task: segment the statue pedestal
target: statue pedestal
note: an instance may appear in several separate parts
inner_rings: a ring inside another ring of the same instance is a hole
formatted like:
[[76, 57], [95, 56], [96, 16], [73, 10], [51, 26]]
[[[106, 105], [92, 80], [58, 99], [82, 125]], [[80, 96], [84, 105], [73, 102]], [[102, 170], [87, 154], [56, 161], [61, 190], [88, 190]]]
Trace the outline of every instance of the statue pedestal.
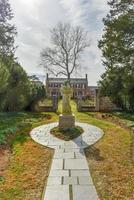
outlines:
[[64, 130], [75, 127], [75, 116], [73, 115], [65, 115], [61, 114], [59, 117], [59, 128], [63, 130]]

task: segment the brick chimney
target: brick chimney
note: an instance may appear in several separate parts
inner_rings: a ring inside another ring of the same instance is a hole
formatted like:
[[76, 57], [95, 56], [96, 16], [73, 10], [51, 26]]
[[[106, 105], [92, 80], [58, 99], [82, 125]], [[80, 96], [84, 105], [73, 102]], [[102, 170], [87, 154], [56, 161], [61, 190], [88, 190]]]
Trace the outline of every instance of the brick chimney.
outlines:
[[48, 72], [46, 75], [46, 80], [48, 80]]
[[88, 75], [87, 74], [85, 75], [87, 86], [88, 88]]

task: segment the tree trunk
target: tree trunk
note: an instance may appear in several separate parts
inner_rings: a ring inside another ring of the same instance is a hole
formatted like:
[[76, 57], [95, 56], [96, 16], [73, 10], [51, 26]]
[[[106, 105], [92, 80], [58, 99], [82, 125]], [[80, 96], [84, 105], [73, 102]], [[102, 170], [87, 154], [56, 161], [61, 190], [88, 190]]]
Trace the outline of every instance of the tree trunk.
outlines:
[[67, 79], [68, 77], [68, 82], [71, 87], [71, 78], [69, 73], [68, 72], [68, 76]]

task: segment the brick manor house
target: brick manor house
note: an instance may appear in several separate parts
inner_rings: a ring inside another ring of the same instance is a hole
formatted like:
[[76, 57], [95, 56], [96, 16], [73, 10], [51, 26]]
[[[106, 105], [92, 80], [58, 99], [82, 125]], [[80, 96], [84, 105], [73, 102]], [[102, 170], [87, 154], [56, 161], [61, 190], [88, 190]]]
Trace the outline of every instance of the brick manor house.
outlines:
[[[88, 80], [87, 75], [86, 73], [85, 78], [71, 78], [71, 86], [73, 89], [73, 93], [72, 98], [78, 98], [80, 96], [84, 98], [85, 97], [91, 96], [90, 97], [90, 98], [94, 98], [95, 96], [96, 91], [97, 87], [98, 86], [88, 86]], [[50, 97], [54, 96], [59, 97], [61, 97], [60, 89], [62, 85], [63, 85], [66, 80], [66, 78], [53, 78], [48, 76], [48, 74], [47, 73], [46, 80], [46, 87], [47, 95]]]

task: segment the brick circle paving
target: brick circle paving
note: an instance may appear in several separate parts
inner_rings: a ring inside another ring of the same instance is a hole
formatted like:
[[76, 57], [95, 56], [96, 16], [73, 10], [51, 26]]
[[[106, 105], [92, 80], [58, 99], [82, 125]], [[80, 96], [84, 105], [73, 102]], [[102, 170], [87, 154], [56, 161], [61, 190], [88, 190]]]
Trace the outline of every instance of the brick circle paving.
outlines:
[[58, 125], [58, 123], [52, 123], [45, 125], [43, 125], [33, 129], [30, 133], [32, 139], [38, 143], [51, 148], [55, 149], [54, 157], [52, 161], [52, 164], [50, 172], [47, 183], [45, 194], [43, 198], [45, 200], [83, 200], [99, 200], [98, 196], [90, 174], [86, 158], [83, 149], [95, 143], [103, 136], [103, 132], [100, 128], [84, 123], [76, 122], [75, 124], [83, 128], [84, 132], [78, 137], [73, 140], [69, 141], [64, 141], [55, 137], [50, 134], [50, 130]]

